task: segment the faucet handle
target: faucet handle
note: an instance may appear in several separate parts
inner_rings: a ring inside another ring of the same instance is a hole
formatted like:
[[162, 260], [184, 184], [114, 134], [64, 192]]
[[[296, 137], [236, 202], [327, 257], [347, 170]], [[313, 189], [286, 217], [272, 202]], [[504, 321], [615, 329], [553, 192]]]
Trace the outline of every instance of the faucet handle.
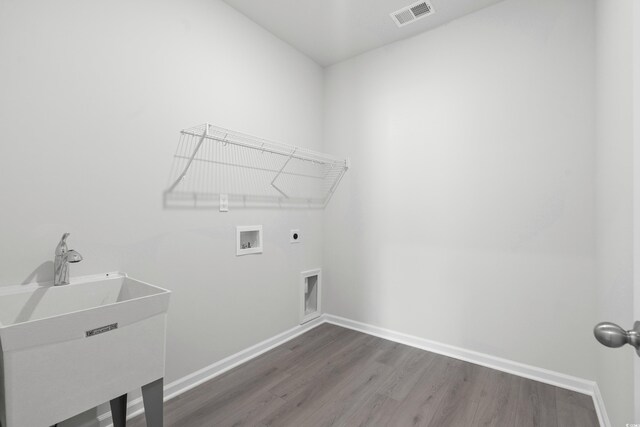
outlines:
[[55, 252], [56, 256], [57, 256], [61, 255], [67, 251], [67, 247], [66, 240], [69, 237], [70, 233], [66, 232], [68, 233], [64, 233], [60, 241], [56, 247]]
[[76, 251], [72, 249], [70, 249], [63, 255], [63, 259], [65, 262], [72, 263], [77, 263], [83, 260], [83, 258], [81, 254]]

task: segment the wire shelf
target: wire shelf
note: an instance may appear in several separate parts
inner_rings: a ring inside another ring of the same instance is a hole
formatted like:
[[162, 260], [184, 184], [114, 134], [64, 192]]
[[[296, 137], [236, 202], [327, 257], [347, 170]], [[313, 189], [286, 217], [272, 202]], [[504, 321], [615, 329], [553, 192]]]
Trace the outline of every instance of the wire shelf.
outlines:
[[325, 208], [349, 166], [349, 159], [340, 159], [307, 149], [269, 141], [208, 124], [182, 130], [173, 161], [168, 187], [164, 193], [164, 207], [193, 208], [217, 208], [221, 194], [226, 194], [231, 205], [243, 207], [255, 207], [259, 206]]

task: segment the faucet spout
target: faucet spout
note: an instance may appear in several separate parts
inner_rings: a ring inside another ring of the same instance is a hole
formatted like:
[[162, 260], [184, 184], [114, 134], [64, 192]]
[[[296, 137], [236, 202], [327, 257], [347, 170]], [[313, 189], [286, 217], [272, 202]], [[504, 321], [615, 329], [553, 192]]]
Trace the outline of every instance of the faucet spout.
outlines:
[[83, 258], [81, 254], [74, 250], [69, 250], [66, 243], [66, 239], [69, 237], [70, 233], [65, 233], [62, 237], [55, 250], [54, 267], [54, 286], [64, 285], [69, 284], [69, 263], [79, 263]]

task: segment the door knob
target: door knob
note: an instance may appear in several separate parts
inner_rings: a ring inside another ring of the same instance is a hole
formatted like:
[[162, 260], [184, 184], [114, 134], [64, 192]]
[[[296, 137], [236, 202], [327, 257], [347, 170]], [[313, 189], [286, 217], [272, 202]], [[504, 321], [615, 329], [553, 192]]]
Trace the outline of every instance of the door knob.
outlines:
[[594, 329], [594, 335], [599, 342], [605, 346], [613, 348], [617, 348], [627, 344], [634, 346], [639, 357], [640, 355], [640, 321], [636, 321], [633, 329], [626, 331], [616, 324], [609, 322], [603, 322], [598, 324]]

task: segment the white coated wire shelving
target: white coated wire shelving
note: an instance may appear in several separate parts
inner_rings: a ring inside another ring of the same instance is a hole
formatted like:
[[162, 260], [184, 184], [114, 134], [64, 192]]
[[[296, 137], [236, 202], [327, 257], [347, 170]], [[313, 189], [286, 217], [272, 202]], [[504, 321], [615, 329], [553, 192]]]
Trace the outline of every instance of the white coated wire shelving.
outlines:
[[164, 193], [165, 208], [217, 208], [222, 194], [228, 197], [230, 205], [241, 207], [292, 207], [325, 208], [349, 166], [349, 160], [337, 158], [304, 148], [278, 143], [207, 124], [182, 130], [173, 161], [168, 187]]

